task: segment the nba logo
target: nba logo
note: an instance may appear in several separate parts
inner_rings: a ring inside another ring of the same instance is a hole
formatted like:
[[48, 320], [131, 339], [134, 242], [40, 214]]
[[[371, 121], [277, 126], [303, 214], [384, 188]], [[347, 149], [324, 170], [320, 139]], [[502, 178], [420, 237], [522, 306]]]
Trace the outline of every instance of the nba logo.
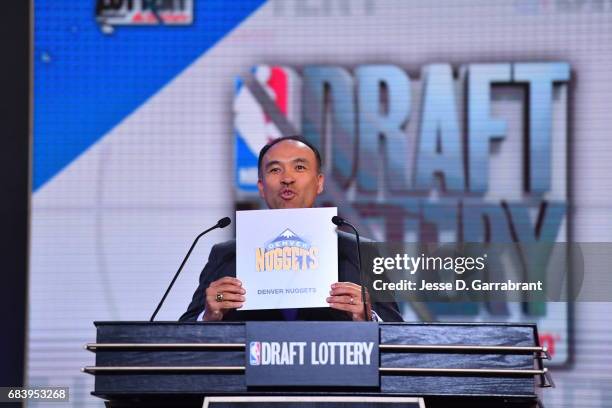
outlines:
[[259, 342], [250, 342], [250, 365], [260, 365], [261, 361], [261, 343]]
[[[235, 95], [233, 103], [235, 143], [236, 173], [237, 186], [240, 191], [247, 192], [257, 192], [258, 171], [257, 164], [259, 150], [266, 144], [282, 135], [276, 126], [264, 111], [259, 102], [239, 77], [236, 82]], [[301, 119], [301, 81], [299, 75], [291, 68], [280, 66], [259, 65], [252, 68], [251, 73], [280, 111], [298, 130]]]

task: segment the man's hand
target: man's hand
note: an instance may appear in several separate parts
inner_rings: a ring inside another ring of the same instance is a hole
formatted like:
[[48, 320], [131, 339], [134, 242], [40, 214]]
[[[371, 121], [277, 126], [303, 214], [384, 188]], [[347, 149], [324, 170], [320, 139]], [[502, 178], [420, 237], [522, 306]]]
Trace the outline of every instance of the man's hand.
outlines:
[[222, 320], [224, 315], [230, 310], [242, 307], [244, 303], [246, 291], [242, 287], [242, 282], [236, 278], [230, 277], [224, 277], [211, 283], [205, 293], [206, 302], [205, 307], [205, 312], [203, 318], [204, 321], [218, 321]]
[[[361, 294], [361, 286], [351, 282], [338, 282], [331, 285], [330, 297], [326, 299], [331, 308], [343, 311], [350, 315], [353, 321], [366, 321]], [[367, 310], [368, 316], [371, 316], [371, 304], [367, 290], [366, 292]]]

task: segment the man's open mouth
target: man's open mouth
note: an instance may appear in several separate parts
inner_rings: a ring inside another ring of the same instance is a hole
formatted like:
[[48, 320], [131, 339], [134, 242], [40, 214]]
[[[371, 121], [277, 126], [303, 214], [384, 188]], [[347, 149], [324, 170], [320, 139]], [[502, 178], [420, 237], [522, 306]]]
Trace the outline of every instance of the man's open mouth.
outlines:
[[286, 200], [290, 200], [294, 198], [297, 195], [293, 190], [289, 189], [283, 189], [280, 195], [282, 199]]

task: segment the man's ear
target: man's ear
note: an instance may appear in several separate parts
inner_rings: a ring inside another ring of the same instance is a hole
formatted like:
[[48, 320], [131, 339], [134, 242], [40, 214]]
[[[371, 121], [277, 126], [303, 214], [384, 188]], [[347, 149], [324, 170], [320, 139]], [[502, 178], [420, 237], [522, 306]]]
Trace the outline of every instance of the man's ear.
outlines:
[[258, 179], [257, 185], [260, 197], [263, 198], [264, 198], [263, 184], [261, 179]]
[[324, 190], [324, 186], [325, 178], [323, 173], [319, 173], [317, 183], [318, 181], [317, 195], [321, 194]]

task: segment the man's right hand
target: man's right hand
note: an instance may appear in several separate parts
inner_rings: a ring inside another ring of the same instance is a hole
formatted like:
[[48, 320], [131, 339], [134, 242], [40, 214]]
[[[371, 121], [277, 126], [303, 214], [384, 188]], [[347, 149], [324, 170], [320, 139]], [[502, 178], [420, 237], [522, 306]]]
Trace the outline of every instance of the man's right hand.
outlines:
[[205, 306], [205, 312], [203, 318], [204, 321], [220, 321], [229, 310], [239, 308], [244, 305], [246, 291], [242, 287], [242, 282], [236, 278], [230, 277], [224, 277], [211, 283], [205, 292], [206, 303]]

